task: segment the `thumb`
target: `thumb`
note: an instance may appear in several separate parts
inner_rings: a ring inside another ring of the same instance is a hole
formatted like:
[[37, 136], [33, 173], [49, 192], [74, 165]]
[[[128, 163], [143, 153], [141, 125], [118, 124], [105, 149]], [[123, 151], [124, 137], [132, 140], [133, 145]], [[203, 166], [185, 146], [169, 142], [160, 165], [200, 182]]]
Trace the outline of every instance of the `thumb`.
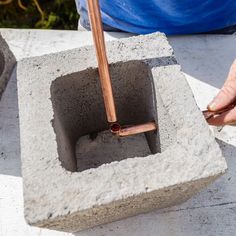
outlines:
[[208, 106], [208, 110], [213, 111], [217, 111], [222, 109], [226, 107], [233, 102], [236, 98], [236, 60], [235, 60], [230, 69], [227, 79], [222, 88], [215, 98], [213, 100]]

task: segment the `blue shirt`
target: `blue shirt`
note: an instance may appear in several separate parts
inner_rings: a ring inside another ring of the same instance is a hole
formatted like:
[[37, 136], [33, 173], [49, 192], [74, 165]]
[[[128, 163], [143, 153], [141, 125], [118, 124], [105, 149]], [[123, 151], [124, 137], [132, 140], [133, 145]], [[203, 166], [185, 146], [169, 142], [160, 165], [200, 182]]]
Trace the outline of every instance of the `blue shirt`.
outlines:
[[[145, 0], [100, 0], [100, 4], [102, 15], [102, 20], [104, 24], [124, 31], [139, 34], [145, 34], [160, 31], [166, 33], [167, 35], [201, 33], [224, 28], [236, 24], [236, 0]], [[77, 8], [81, 16], [81, 22], [83, 26], [88, 27], [88, 23], [87, 8], [86, 4], [87, 0], [76, 0]]]

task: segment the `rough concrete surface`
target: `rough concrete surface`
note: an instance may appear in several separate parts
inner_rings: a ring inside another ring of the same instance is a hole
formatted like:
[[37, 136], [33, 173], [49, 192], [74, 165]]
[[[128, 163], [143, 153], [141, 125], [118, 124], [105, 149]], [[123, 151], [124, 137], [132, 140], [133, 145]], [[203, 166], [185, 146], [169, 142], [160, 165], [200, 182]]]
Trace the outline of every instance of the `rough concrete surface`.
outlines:
[[28, 223], [32, 225], [72, 232], [155, 209], [182, 203], [226, 171], [226, 164], [221, 152], [202, 115], [195, 103], [192, 93], [174, 57], [173, 52], [164, 35], [160, 34], [151, 35], [140, 36], [108, 43], [107, 47], [116, 104], [121, 123], [138, 123], [152, 119], [159, 125], [159, 133], [152, 132], [146, 135], [146, 139], [142, 138], [142, 143], [146, 140], [152, 153], [143, 156], [142, 150], [127, 158], [100, 165], [96, 168], [88, 165], [85, 170], [77, 172], [76, 143], [83, 139], [85, 135], [103, 131], [107, 129], [96, 65], [95, 53], [93, 47], [85, 47], [73, 50], [23, 60], [19, 62], [17, 69], [17, 77], [20, 121], [22, 171], [24, 187], [25, 217]]
[[82, 171], [86, 169], [95, 168], [105, 163], [110, 163], [114, 161], [120, 161], [124, 159], [131, 158], [136, 156], [140, 157], [144, 157], [151, 154], [151, 152], [147, 142], [144, 134], [140, 134], [126, 137], [127, 138], [119, 138], [111, 133], [110, 130], [108, 130], [98, 133], [94, 133], [89, 135], [83, 136], [79, 139], [76, 145], [77, 169], [78, 171]]
[[2, 94], [4, 91], [11, 74], [12, 71], [16, 62], [14, 55], [12, 53], [9, 48], [7, 43], [0, 34], [0, 100], [2, 95]]

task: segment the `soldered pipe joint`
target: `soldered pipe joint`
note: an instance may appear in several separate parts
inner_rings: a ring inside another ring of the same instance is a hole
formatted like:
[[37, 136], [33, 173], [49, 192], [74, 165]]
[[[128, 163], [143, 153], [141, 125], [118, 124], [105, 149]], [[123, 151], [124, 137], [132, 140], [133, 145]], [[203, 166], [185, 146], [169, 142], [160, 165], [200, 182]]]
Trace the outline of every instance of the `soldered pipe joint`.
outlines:
[[151, 131], [157, 130], [157, 124], [156, 126], [155, 122], [148, 122], [143, 124], [131, 126], [125, 127], [120, 127], [122, 126], [118, 123], [113, 123], [110, 125], [110, 129], [113, 134], [117, 134], [118, 136], [123, 137], [133, 135], [140, 133], [143, 133]]

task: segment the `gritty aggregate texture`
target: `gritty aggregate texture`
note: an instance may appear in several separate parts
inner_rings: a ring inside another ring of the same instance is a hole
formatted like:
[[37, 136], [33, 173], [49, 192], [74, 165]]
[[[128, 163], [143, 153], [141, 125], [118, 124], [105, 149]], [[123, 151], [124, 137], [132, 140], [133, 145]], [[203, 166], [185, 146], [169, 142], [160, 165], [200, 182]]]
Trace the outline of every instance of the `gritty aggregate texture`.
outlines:
[[[97, 132], [100, 139], [107, 127], [98, 78], [95, 54], [93, 47], [83, 47], [78, 49], [22, 60], [17, 67], [17, 76], [20, 122], [22, 170], [24, 191], [25, 217], [28, 223], [36, 226], [72, 232], [131, 216], [158, 208], [162, 208], [178, 204], [188, 199], [226, 171], [226, 163], [217, 144], [196, 104], [191, 91], [174, 57], [172, 49], [163, 34], [158, 33], [149, 35], [134, 37], [111, 42], [107, 44], [107, 49], [114, 89], [115, 100], [118, 108], [119, 120], [123, 123], [143, 122], [153, 118], [158, 125], [159, 131], [138, 136], [132, 140], [126, 140], [124, 146], [135, 145], [133, 157], [124, 157], [122, 152], [118, 155], [95, 166], [87, 165], [84, 161], [82, 170], [76, 171], [80, 167], [78, 158], [84, 158], [87, 151], [85, 147], [91, 147], [89, 143], [76, 150], [76, 142], [77, 147], [86, 142], [87, 136]], [[120, 145], [117, 140], [113, 140], [109, 146], [98, 140], [103, 146], [101, 152], [110, 147], [115, 151]], [[93, 151], [88, 154], [89, 159], [96, 155], [96, 144]], [[139, 147], [135, 146], [139, 141], [148, 146]], [[128, 103], [131, 110], [126, 110]]]
[[135, 157], [143, 157], [147, 156], [151, 154], [149, 147], [144, 134], [140, 134], [123, 138], [119, 138], [115, 135], [110, 132], [110, 130], [107, 130], [94, 135], [94, 137], [90, 135], [82, 136], [78, 141], [76, 146], [77, 168], [78, 172], [86, 169], [95, 168], [105, 163], [110, 163], [114, 161], [120, 161], [124, 159]]

